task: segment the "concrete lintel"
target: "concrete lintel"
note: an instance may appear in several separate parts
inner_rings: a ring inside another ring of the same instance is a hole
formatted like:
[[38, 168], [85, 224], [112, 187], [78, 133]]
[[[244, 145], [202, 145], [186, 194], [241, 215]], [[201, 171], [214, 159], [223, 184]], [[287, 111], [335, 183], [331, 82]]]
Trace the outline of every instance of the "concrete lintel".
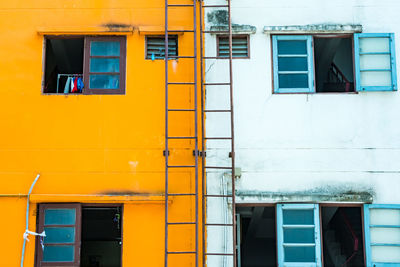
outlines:
[[[249, 25], [243, 25], [233, 24], [232, 27], [232, 33], [235, 34], [255, 34], [257, 29], [256, 28], [255, 26]], [[210, 29], [211, 34], [219, 34], [219, 32], [226, 31], [230, 30], [229, 29], [227, 25], [220, 25], [216, 26], [211, 26]]]
[[290, 34], [307, 33], [356, 33], [362, 32], [362, 25], [344, 24], [346, 25], [340, 24], [311, 24], [307, 25], [298, 25], [276, 26], [264, 26], [263, 32], [271, 34], [278, 34], [286, 33]]

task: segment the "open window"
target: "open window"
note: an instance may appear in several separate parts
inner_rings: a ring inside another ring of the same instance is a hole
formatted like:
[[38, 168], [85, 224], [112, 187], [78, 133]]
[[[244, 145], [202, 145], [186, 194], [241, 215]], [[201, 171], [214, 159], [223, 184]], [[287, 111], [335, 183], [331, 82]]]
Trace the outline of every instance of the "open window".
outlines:
[[238, 267], [273, 267], [277, 266], [276, 255], [276, 230], [275, 207], [268, 207], [256, 206], [254, 207], [238, 207], [237, 210], [238, 218], [237, 222], [238, 232], [237, 238], [238, 244]]
[[47, 36], [45, 39], [45, 63], [43, 93], [64, 94], [125, 94], [126, 59], [126, 41], [125, 37], [108, 36], [98, 37], [81, 36], [57, 37]]
[[394, 35], [385, 33], [379, 34], [366, 33], [350, 35], [276, 35], [272, 36], [273, 55], [274, 93], [317, 93], [367, 91], [392, 91], [397, 90], [395, 58]]
[[332, 267], [341, 266], [354, 267], [365, 266], [364, 261], [363, 231], [362, 220], [362, 214], [361, 207], [341, 207], [328, 205], [330, 206], [321, 206], [321, 217], [322, 231], [323, 245], [324, 267]]
[[278, 204], [277, 206], [278, 260], [279, 266], [295, 267], [299, 266], [310, 267], [314, 267], [321, 266], [320, 223], [318, 204]]
[[122, 206], [87, 206], [79, 204], [39, 204], [38, 231], [45, 231], [46, 237], [37, 239], [36, 254], [37, 263], [36, 266], [69, 266], [76, 267], [109, 266], [116, 267], [121, 266], [122, 224]]

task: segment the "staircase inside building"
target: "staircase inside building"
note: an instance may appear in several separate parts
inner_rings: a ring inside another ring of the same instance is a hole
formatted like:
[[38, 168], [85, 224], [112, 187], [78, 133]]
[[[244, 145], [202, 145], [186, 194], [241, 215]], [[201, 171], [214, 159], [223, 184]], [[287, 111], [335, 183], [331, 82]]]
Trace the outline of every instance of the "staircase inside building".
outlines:
[[329, 267], [360, 267], [364, 266], [364, 259], [361, 214], [361, 209], [357, 207], [325, 207], [323, 210], [323, 236], [324, 258], [324, 266]]

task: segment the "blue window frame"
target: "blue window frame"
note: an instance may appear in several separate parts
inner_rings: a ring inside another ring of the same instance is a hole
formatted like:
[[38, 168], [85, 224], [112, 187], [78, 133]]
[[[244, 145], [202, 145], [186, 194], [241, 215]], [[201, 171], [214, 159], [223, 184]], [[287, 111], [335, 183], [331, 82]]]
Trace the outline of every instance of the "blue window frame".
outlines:
[[289, 36], [273, 35], [273, 56], [274, 78], [274, 93], [308, 93], [315, 92], [314, 81], [314, 73], [312, 49], [312, 36], [308, 35]]
[[311, 267], [322, 266], [321, 259], [320, 229], [319, 214], [319, 209], [317, 204], [277, 204], [277, 225], [278, 247], [278, 260], [279, 266], [296, 267]]
[[394, 33], [381, 33], [377, 34], [373, 33], [359, 33], [354, 35], [355, 57], [356, 87], [356, 91], [393, 91], [397, 90], [396, 66], [394, 38]]
[[400, 266], [400, 205], [393, 205], [371, 204], [364, 206], [365, 237], [366, 245], [366, 257], [367, 267], [391, 267]]

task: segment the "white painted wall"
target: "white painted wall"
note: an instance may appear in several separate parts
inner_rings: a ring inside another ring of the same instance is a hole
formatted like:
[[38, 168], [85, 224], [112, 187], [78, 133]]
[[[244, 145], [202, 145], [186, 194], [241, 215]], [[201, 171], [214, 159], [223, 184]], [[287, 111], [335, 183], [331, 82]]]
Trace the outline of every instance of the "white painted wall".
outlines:
[[[236, 167], [242, 168], [242, 175], [237, 181], [237, 203], [271, 203], [289, 201], [336, 202], [346, 192], [356, 192], [354, 201], [358, 201], [357, 196], [367, 193], [373, 195], [372, 203], [400, 203], [400, 92], [367, 92], [355, 94], [332, 93], [326, 94], [272, 94], [272, 70], [271, 35], [263, 33], [264, 26], [274, 26], [320, 24], [361, 24], [364, 32], [381, 33], [394, 32], [396, 41], [397, 69], [400, 70], [400, 1], [396, 0], [305, 0], [301, 1], [295, 0], [232, 0], [232, 19], [234, 24], [249, 24], [257, 27], [257, 33], [250, 35], [251, 59], [234, 59], [234, 84]], [[228, 142], [207, 142], [207, 162], [211, 165], [229, 163], [228, 153], [229, 149]], [[221, 136], [229, 133], [229, 115], [207, 115], [206, 126], [208, 136]], [[219, 82], [228, 80], [228, 67], [227, 62], [208, 60], [206, 82]], [[228, 107], [227, 88], [208, 87], [206, 93], [206, 108]], [[206, 56], [215, 56], [216, 42], [215, 35], [208, 34], [206, 38]], [[209, 176], [208, 191], [222, 192], [221, 186], [213, 180], [223, 176], [219, 175]], [[221, 213], [223, 204], [209, 204], [207, 212], [210, 219]], [[225, 4], [226, 0], [205, 0], [205, 4]], [[211, 266], [229, 266], [215, 260]], [[215, 237], [211, 243], [216, 246], [217, 242], [225, 243]], [[206, 13], [206, 28], [212, 25], [208, 22]]]

